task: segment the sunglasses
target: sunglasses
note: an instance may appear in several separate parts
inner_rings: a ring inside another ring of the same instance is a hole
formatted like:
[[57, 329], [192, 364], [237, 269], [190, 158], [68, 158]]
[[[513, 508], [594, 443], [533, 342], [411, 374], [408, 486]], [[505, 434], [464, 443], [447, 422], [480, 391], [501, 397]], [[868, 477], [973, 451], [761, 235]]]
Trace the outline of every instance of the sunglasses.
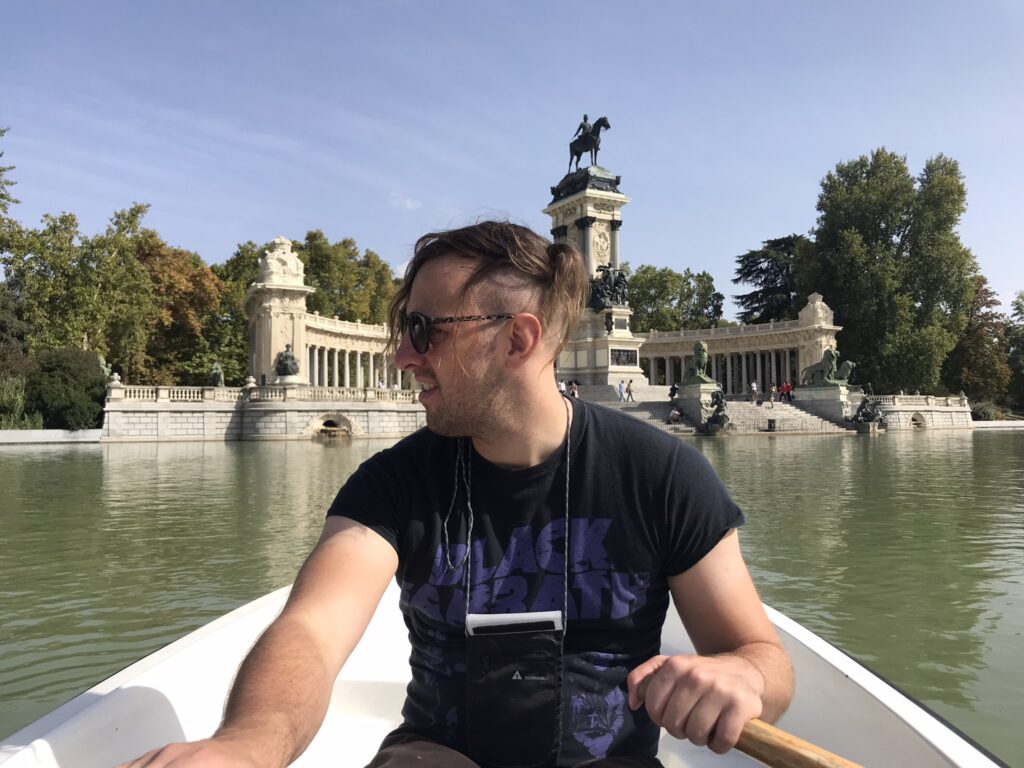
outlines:
[[512, 319], [516, 315], [508, 314], [497, 314], [449, 317], [430, 317], [418, 312], [407, 313], [403, 311], [400, 315], [401, 330], [403, 335], [408, 331], [414, 349], [420, 354], [425, 354], [430, 346], [430, 333], [432, 325], [477, 321], [487, 321], [503, 319]]

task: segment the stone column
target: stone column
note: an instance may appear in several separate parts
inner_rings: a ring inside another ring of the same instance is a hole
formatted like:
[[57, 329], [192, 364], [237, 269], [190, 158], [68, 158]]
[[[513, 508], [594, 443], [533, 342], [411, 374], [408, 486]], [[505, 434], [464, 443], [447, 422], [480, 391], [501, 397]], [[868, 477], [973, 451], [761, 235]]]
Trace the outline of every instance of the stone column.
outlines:
[[787, 348], [785, 351], [785, 360], [784, 381], [790, 380], [791, 374], [791, 349]]
[[329, 386], [328, 379], [329, 379], [328, 358], [328, 349], [325, 347], [319, 347], [320, 355], [320, 368], [321, 372], [319, 386]]
[[367, 387], [372, 388], [376, 387], [375, 364], [375, 354], [369, 351], [368, 356], [368, 378]]
[[356, 388], [362, 389], [365, 387], [364, 380], [362, 362], [362, 351], [355, 351], [355, 357], [356, 363], [355, 367], [356, 371]]
[[620, 238], [619, 231], [621, 228], [622, 222], [621, 218], [610, 221], [611, 239], [611, 266], [615, 269], [619, 269], [620, 261]]
[[671, 361], [671, 357], [664, 357], [663, 361], [665, 368], [665, 384], [670, 387], [674, 382]]
[[318, 356], [318, 348], [314, 346], [310, 346], [310, 356], [311, 361], [309, 381], [311, 386], [318, 386], [319, 377]]
[[762, 374], [762, 367], [761, 352], [759, 349], [756, 355], [756, 373], [759, 386], [762, 392], [766, 389], [765, 384], [765, 380]]
[[595, 273], [595, 268], [593, 263], [591, 245], [591, 233], [592, 225], [597, 221], [595, 217], [585, 216], [574, 221], [577, 228], [580, 245], [580, 250], [584, 258], [587, 270], [588, 277], [593, 277]]
[[333, 357], [333, 386], [337, 387], [340, 386], [339, 371], [339, 359], [338, 359], [340, 350], [335, 347]]
[[745, 352], [741, 354], [741, 365], [742, 377], [741, 392], [746, 392], [749, 383], [748, 360], [749, 353]]

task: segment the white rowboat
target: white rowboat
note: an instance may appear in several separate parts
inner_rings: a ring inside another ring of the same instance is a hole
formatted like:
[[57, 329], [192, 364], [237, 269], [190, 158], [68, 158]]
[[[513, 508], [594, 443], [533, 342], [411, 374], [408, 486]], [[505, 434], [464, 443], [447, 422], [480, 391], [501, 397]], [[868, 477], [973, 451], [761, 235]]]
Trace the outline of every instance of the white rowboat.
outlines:
[[[0, 747], [2, 768], [108, 768], [164, 743], [207, 737], [217, 726], [229, 688], [241, 660], [263, 630], [279, 613], [289, 593], [286, 587], [235, 610], [123, 670], [8, 738]], [[1003, 765], [907, 696], [807, 629], [767, 606], [769, 616], [792, 657], [798, 680], [793, 704], [777, 726], [801, 738], [865, 766], [989, 768]], [[408, 678], [409, 648], [406, 629], [398, 609], [398, 587], [392, 583], [363, 638], [336, 681], [328, 715], [315, 740], [295, 765], [362, 768], [370, 760], [384, 736], [398, 724]], [[662, 731], [659, 756], [666, 768], [752, 766], [759, 763], [735, 750], [724, 757], [677, 740]], [[694, 652], [676, 613], [670, 609], [663, 633], [663, 653]]]

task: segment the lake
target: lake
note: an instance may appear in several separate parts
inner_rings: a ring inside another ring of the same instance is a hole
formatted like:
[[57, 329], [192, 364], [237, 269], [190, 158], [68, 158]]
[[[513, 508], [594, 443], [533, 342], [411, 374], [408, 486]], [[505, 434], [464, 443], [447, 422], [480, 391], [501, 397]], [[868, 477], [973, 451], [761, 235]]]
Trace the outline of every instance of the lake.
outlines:
[[[1016, 734], [1024, 715], [1024, 519], [1024, 432], [918, 432], [878, 436], [738, 436], [721, 439], [689, 438], [708, 457], [749, 517], [740, 541], [764, 600], [833, 642], [917, 698], [1009, 763], [1024, 765], [1024, 741]], [[394, 441], [356, 440], [334, 444], [308, 442], [162, 443], [67, 446], [0, 446], [0, 574], [0, 737], [6, 736], [133, 661], [235, 607], [290, 582], [320, 530], [324, 512], [344, 479], [366, 458]]]

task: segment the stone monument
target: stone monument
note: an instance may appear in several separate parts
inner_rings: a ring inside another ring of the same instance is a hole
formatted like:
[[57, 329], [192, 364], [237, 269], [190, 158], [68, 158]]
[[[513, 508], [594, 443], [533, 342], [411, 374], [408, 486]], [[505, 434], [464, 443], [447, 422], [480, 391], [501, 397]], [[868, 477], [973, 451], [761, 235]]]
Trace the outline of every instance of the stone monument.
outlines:
[[[559, 378], [575, 379], [584, 384], [612, 385], [623, 379], [644, 379], [639, 364], [639, 349], [643, 340], [633, 336], [629, 328], [628, 282], [620, 269], [619, 231], [622, 223], [621, 210], [630, 199], [619, 191], [620, 177], [596, 164], [597, 149], [600, 144], [600, 130], [610, 128], [607, 118], [600, 118], [588, 129], [589, 122], [585, 117], [576, 132], [583, 135], [570, 144], [570, 167], [577, 150], [591, 152], [592, 165], [567, 173], [551, 190], [552, 199], [544, 211], [552, 220], [551, 235], [555, 242], [573, 244], [582, 255], [591, 283], [591, 295], [572, 339], [567, 343], [558, 360]], [[586, 136], [597, 138], [596, 143], [590, 141], [578, 144]]]
[[838, 353], [832, 345], [823, 349], [821, 361], [805, 367], [801, 373], [801, 386], [797, 395], [801, 402], [802, 408], [822, 418], [841, 423], [850, 417], [849, 390], [849, 378], [855, 366], [852, 361], [844, 361], [840, 366]]
[[[304, 285], [304, 265], [292, 249], [292, 242], [282, 236], [273, 240], [270, 247], [261, 258], [259, 278], [249, 289], [246, 298], [246, 311], [248, 318], [250, 372], [258, 384], [272, 384], [279, 378], [276, 367], [280, 353], [286, 349], [302, 351], [306, 349], [305, 327], [306, 296], [314, 292], [314, 288]], [[297, 361], [299, 368], [290, 383], [299, 384], [308, 383], [301, 371], [304, 367]]]
[[[724, 398], [720, 386], [709, 374], [709, 348], [705, 341], [699, 340], [694, 344], [692, 363], [686, 370], [680, 386], [674, 399], [680, 403], [684, 413], [696, 415], [695, 420], [698, 427], [707, 424], [706, 415], [716, 407], [715, 395], [721, 396], [724, 410]], [[726, 422], [720, 426], [725, 427]]]

